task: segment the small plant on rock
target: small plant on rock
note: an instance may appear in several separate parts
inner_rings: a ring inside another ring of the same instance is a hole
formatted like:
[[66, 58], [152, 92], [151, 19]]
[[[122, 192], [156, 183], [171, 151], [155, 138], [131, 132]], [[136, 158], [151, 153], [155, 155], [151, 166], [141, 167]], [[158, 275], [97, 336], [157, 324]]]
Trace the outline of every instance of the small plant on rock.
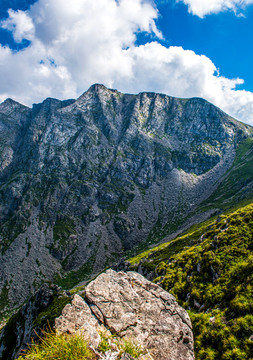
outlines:
[[111, 347], [109, 341], [109, 337], [103, 332], [101, 332], [100, 335], [101, 341], [98, 347], [98, 350], [103, 353], [104, 353], [111, 349]]
[[120, 345], [122, 351], [129, 354], [130, 355], [134, 358], [138, 358], [140, 356], [144, 353], [142, 347], [138, 344], [134, 342], [130, 339], [126, 339], [121, 343], [121, 347]]

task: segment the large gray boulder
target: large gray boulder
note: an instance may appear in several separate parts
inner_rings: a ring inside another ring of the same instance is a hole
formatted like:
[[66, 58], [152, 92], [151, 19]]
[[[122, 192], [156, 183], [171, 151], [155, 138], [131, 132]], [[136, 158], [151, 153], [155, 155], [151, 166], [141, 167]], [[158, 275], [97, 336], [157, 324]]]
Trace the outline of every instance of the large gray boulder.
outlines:
[[116, 272], [111, 269], [100, 275], [87, 286], [83, 298], [76, 294], [72, 302], [65, 307], [61, 316], [57, 318], [55, 323], [58, 331], [70, 333], [81, 331], [90, 341], [92, 346], [95, 350], [99, 348], [100, 336], [101, 333], [106, 333], [109, 339], [112, 334], [118, 338], [131, 340], [142, 347], [144, 351], [144, 355], [143, 359], [166, 360], [190, 360], [194, 359], [192, 326], [190, 319], [186, 311], [178, 305], [174, 297], [157, 285], [152, 283], [139, 274], [134, 272]]

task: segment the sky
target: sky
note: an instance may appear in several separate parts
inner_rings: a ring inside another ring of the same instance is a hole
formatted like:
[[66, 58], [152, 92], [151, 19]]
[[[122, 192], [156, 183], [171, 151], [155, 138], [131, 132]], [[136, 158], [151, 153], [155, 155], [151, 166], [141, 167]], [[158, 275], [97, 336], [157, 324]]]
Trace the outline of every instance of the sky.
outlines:
[[49, 96], [60, 99], [77, 98], [94, 83], [100, 83], [123, 92], [136, 93], [147, 91], [164, 93], [171, 96], [187, 98], [192, 97], [202, 97], [218, 106], [230, 115], [246, 123], [253, 125], [253, 54], [252, 46], [253, 26], [253, 0], [70, 0], [0, 0], [0, 103], [9, 97], [28, 106], [42, 101]]

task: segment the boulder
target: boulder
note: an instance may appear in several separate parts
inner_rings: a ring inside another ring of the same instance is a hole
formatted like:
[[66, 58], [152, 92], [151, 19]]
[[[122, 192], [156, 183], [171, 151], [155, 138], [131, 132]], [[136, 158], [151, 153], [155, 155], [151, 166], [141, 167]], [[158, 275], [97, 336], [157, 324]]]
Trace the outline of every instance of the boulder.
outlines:
[[[147, 280], [140, 274], [133, 272], [116, 272], [111, 269], [100, 275], [87, 286], [82, 299], [78, 294], [73, 298], [72, 305], [68, 304], [64, 309], [62, 315], [54, 321], [59, 332], [70, 332], [81, 331], [88, 337], [94, 349], [99, 349], [99, 338], [101, 334], [107, 332], [107, 338], [114, 339], [118, 338], [121, 342], [130, 340], [143, 349], [142, 359], [167, 360], [194, 360], [192, 325], [190, 319], [186, 311], [178, 305], [174, 297], [159, 286]], [[123, 358], [129, 356], [122, 354]]]

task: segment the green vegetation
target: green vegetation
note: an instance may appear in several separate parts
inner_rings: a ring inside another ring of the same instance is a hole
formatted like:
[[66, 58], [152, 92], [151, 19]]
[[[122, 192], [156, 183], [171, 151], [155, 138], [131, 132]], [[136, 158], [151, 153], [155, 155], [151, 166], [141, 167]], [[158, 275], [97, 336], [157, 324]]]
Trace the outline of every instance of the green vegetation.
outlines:
[[53, 230], [53, 235], [54, 241], [55, 243], [59, 242], [61, 246], [65, 246], [67, 241], [69, 241], [69, 236], [73, 234], [76, 234], [74, 221], [72, 219], [68, 218], [63, 218], [65, 219], [57, 219], [57, 221], [55, 223]]
[[190, 245], [193, 241], [198, 239], [201, 235], [206, 227], [214, 221], [209, 219], [200, 225], [194, 225], [185, 233], [179, 236], [175, 239], [169, 242], [161, 244], [146, 251], [141, 253], [134, 257], [129, 259], [130, 264], [132, 270], [137, 270], [140, 260], [142, 263], [142, 267], [150, 271], [155, 271], [156, 267], [160, 264], [161, 261], [165, 261], [169, 259], [172, 255], [177, 254], [185, 248], [185, 247]]
[[117, 335], [112, 335], [108, 336], [106, 333], [102, 332], [100, 333], [101, 341], [98, 348], [98, 349], [101, 353], [105, 353], [110, 350], [112, 346], [118, 348], [120, 354], [125, 353], [126, 353], [133, 357], [133, 358], [137, 358], [143, 354], [144, 354], [142, 347], [131, 339], [130, 338], [126, 339], [121, 339], [116, 336]]
[[224, 179], [213, 194], [202, 204], [202, 212], [211, 208], [219, 207], [225, 210], [233, 207], [237, 202], [241, 202], [244, 198], [248, 198], [253, 197], [253, 191], [249, 189], [244, 195], [239, 191], [249, 184], [253, 178], [253, 138], [248, 138], [241, 143], [240, 143], [236, 151], [236, 156], [233, 164], [226, 174]]
[[60, 296], [54, 296], [52, 303], [45, 310], [40, 312], [33, 324], [35, 329], [44, 329], [44, 330], [54, 325], [55, 318], [59, 317], [60, 316], [63, 309], [67, 304], [71, 302], [71, 297], [65, 296], [66, 295], [62, 295]]
[[[27, 350], [23, 351], [22, 355], [18, 357], [18, 360], [94, 360], [98, 358], [96, 354], [91, 350], [87, 341], [78, 332], [74, 334], [60, 334], [51, 330], [46, 332], [42, 331], [42, 337], [40, 337], [38, 342], [33, 341]], [[141, 347], [129, 339], [122, 340], [112, 336], [108, 336], [104, 333], [100, 333], [101, 341], [98, 348], [99, 352], [103, 354], [112, 349], [112, 344], [114, 349], [118, 349], [119, 356], [123, 353], [127, 353], [134, 358], [137, 358], [144, 353]]]
[[88, 259], [89, 260], [77, 270], [75, 271], [71, 271], [61, 277], [58, 273], [55, 276], [54, 282], [58, 285], [62, 287], [64, 289], [70, 289], [77, 284], [82, 281], [90, 279], [89, 278], [92, 273], [95, 260], [95, 253]]
[[125, 340], [123, 340], [121, 347], [122, 351], [127, 353], [134, 358], [137, 358], [143, 354], [144, 354], [142, 347], [136, 343], [129, 339]]
[[110, 343], [109, 342], [109, 338], [105, 333], [101, 332], [100, 335], [101, 340], [99, 345], [98, 348], [98, 349], [101, 353], [105, 353], [107, 351], [111, 349]]
[[28, 350], [24, 352], [24, 355], [20, 356], [18, 360], [58, 360], [91, 360], [96, 358], [94, 353], [90, 350], [87, 343], [81, 335], [76, 334], [72, 335], [66, 334], [62, 334], [60, 335], [54, 332], [47, 332], [49, 333], [44, 333], [44, 335], [40, 342], [36, 344], [34, 343], [30, 346]]
[[174, 295], [182, 306], [188, 310], [192, 321], [195, 340], [195, 346], [196, 360], [235, 360], [240, 359], [249, 360], [253, 358], [253, 343], [251, 335], [253, 335], [253, 243], [253, 203], [232, 213], [220, 216], [214, 221], [205, 222], [197, 230], [196, 226], [186, 234], [169, 243], [161, 245], [131, 259], [130, 263], [134, 270], [141, 261], [142, 266], [147, 272], [154, 271], [158, 277], [154, 280]]

